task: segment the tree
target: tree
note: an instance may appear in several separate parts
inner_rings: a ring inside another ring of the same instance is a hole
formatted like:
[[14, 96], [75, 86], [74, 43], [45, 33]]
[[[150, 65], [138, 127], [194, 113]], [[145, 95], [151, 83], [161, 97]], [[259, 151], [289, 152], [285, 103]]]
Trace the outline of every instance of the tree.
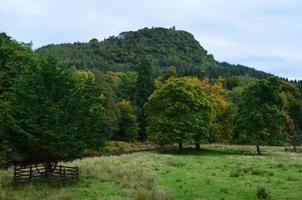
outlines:
[[171, 66], [167, 68], [162, 74], [162, 75], [157, 78], [154, 82], [154, 88], [156, 89], [161, 87], [165, 82], [171, 78], [177, 78], [178, 76], [176, 69], [174, 66]]
[[217, 141], [219, 138], [220, 142], [222, 142], [230, 140], [233, 129], [232, 124], [233, 120], [231, 107], [229, 102], [227, 101], [226, 96], [226, 91], [223, 86], [223, 79], [221, 78], [217, 79], [214, 83], [215, 84], [211, 84], [208, 79], [205, 79], [201, 80], [195, 77], [187, 77], [186, 79], [190, 82], [197, 85], [204, 91], [206, 95], [210, 96], [213, 102], [214, 114], [210, 140], [212, 142]]
[[10, 113], [11, 109], [12, 109], [11, 102], [13, 98], [12, 91], [13, 86], [17, 78], [24, 72], [28, 72], [40, 65], [40, 58], [32, 52], [30, 44], [20, 43], [17, 42], [10, 37], [4, 33], [0, 33], [0, 112], [0, 166], [2, 159], [6, 162], [9, 158], [11, 153], [10, 148], [5, 140], [6, 129], [11, 126], [7, 122], [11, 120], [12, 117]]
[[124, 100], [123, 100], [117, 104], [120, 110], [121, 116], [121, 118], [119, 124], [119, 134], [120, 138], [119, 139], [126, 141], [131, 142], [137, 139], [138, 133], [138, 126], [137, 119], [136, 115], [135, 110], [130, 101]]
[[190, 82], [184, 78], [173, 78], [168, 80], [150, 96], [148, 101], [144, 106], [149, 125], [148, 128], [148, 134], [151, 139], [162, 145], [178, 143], [180, 152], [181, 151], [184, 143], [190, 143], [193, 139], [198, 147], [200, 142], [209, 140], [209, 131], [211, 123], [212, 111], [212, 104], [211, 100], [203, 91], [199, 86]]
[[115, 76], [118, 74], [114, 74], [108, 73], [104, 74], [96, 71], [94, 72], [96, 79], [97, 95], [101, 101], [102, 104], [104, 108], [104, 112], [102, 122], [103, 120], [103, 129], [106, 134], [109, 138], [114, 138], [116, 134], [118, 134], [119, 129], [118, 125], [120, 118], [120, 111], [117, 104], [118, 99], [116, 95], [116, 91], [118, 86], [119, 78], [119, 77]]
[[120, 100], [124, 99], [129, 100], [133, 102], [134, 102], [136, 89], [137, 76], [138, 76], [137, 72], [127, 72], [121, 77], [117, 90], [117, 95]]
[[30, 73], [24, 73], [18, 79], [13, 89], [13, 97], [11, 113], [12, 119], [9, 121], [10, 127], [6, 132], [6, 139], [14, 153], [14, 160], [23, 163], [36, 163], [41, 162], [45, 163], [46, 175], [52, 174], [52, 164], [60, 160], [79, 157], [85, 149], [99, 146], [105, 137], [102, 127], [102, 122], [103, 108], [96, 95], [96, 87], [93, 74], [84, 72], [74, 73], [66, 69], [60, 67], [60, 69], [54, 61], [49, 60]]
[[152, 76], [153, 78], [152, 70], [152, 66], [150, 62], [150, 61], [145, 58], [140, 61], [138, 69], [138, 77], [136, 85], [136, 96], [135, 101], [136, 105], [138, 108], [138, 119], [140, 131], [140, 139], [146, 139], [146, 132], [145, 134], [147, 123], [144, 112], [143, 107], [148, 98], [152, 92], [153, 90], [153, 83]]
[[175, 67], [173, 66], [169, 66], [171, 67], [168, 67], [166, 71], [162, 77], [161, 76], [161, 81], [165, 81], [169, 79], [170, 78], [174, 78], [172, 77], [176, 78], [177, 76], [177, 71]]
[[302, 142], [302, 100], [297, 98], [295, 98], [292, 96], [288, 96], [288, 119], [289, 119], [287, 124], [288, 124], [287, 132], [289, 133], [289, 141], [293, 146], [295, 152], [296, 150], [296, 146], [301, 144]]
[[62, 62], [80, 69], [97, 69], [104, 72], [109, 70], [114, 71], [121, 71], [126, 72], [135, 69], [141, 58], [148, 56], [154, 65], [162, 70], [172, 65], [177, 67], [180, 76], [195, 76], [201, 78], [205, 76], [216, 79], [220, 76], [228, 77], [229, 76], [247, 76], [258, 78], [263, 78], [268, 76], [269, 74], [241, 65], [234, 65], [224, 62], [219, 62], [215, 60], [213, 55], [209, 54], [199, 43], [194, 36], [186, 31], [162, 28], [144, 28], [136, 31], [122, 32], [116, 37], [112, 36], [102, 41], [98, 41], [93, 39], [86, 43], [82, 43], [49, 45], [42, 47], [35, 51], [43, 55], [55, 55]]
[[269, 78], [261, 80], [257, 83], [253, 85], [246, 88], [243, 93], [243, 98], [242, 103], [239, 108], [236, 118], [235, 126], [235, 131], [234, 140], [239, 143], [244, 144], [251, 144], [256, 145], [257, 149], [257, 155], [261, 154], [260, 145], [275, 145], [282, 144], [286, 139], [286, 134], [284, 131], [286, 121], [286, 116], [283, 109], [285, 104], [284, 98], [281, 94], [281, 82], [278, 78], [274, 77], [269, 77]]

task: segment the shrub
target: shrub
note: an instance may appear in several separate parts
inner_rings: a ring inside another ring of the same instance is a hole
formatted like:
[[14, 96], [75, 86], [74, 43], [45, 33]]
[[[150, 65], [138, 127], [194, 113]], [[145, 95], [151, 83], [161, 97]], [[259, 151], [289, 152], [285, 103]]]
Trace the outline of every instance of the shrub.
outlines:
[[265, 170], [259, 169], [253, 169], [252, 172], [253, 175], [263, 175], [267, 172]]
[[231, 177], [239, 177], [241, 174], [240, 170], [233, 170], [235, 171], [231, 171], [230, 176]]
[[262, 200], [267, 199], [271, 199], [269, 190], [264, 186], [259, 186], [257, 189], [257, 198]]

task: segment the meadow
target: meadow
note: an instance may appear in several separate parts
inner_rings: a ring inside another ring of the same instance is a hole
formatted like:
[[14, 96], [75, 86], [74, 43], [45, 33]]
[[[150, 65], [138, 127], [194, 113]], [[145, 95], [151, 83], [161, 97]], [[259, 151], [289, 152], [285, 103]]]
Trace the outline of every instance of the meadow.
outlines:
[[302, 198], [302, 154], [285, 152], [283, 147], [262, 147], [264, 154], [260, 156], [255, 155], [255, 147], [249, 146], [205, 145], [198, 151], [186, 147], [181, 154], [174, 150], [153, 150], [115, 156], [109, 156], [89, 157], [64, 163], [71, 166], [80, 166], [81, 176], [78, 182], [60, 187], [42, 183], [18, 187], [14, 188], [11, 184], [12, 169], [0, 171], [0, 200], [25, 200], [44, 199], [73, 200], [96, 199], [123, 200], [130, 199], [141, 200], [145, 199], [168, 200], [176, 199], [185, 200], [206, 199], [210, 200], [223, 199], [255, 199], [298, 200]]

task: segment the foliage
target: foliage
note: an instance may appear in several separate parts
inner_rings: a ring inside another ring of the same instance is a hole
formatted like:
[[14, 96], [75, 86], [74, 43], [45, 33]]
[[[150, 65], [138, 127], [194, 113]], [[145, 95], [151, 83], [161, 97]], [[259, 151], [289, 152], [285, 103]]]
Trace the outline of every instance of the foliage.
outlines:
[[100, 71], [120, 71], [125, 72], [129, 70], [136, 70], [139, 62], [142, 58], [148, 56], [153, 64], [160, 67], [159, 70], [165, 69], [169, 66], [175, 66], [180, 76], [196, 76], [201, 78], [205, 76], [216, 78], [220, 76], [243, 76], [247, 75], [252, 77], [261, 78], [267, 77], [269, 74], [241, 65], [232, 65], [225, 62], [221, 63], [215, 60], [213, 55], [209, 54], [190, 33], [181, 30], [161, 28], [144, 28], [137, 31], [122, 32], [116, 37], [112, 36], [101, 42], [94, 38], [87, 43], [62, 44], [56, 45], [51, 44], [38, 49], [37, 52], [43, 55], [54, 55], [63, 63], [70, 65], [77, 68], [86, 69], [96, 69]]
[[118, 124], [120, 119], [120, 112], [118, 107], [117, 104], [118, 99], [115, 91], [117, 90], [121, 74], [111, 73], [109, 72], [105, 74], [97, 71], [94, 71], [94, 75], [95, 75], [97, 91], [96, 94], [99, 98], [103, 107], [104, 107], [104, 113], [102, 119], [103, 129], [106, 134], [107, 138], [109, 139], [117, 134], [119, 130]]
[[138, 136], [138, 126], [135, 109], [129, 101], [124, 100], [118, 103], [119, 110], [120, 108], [121, 118], [119, 124], [119, 139], [126, 141], [132, 141], [132, 142], [136, 140]]
[[92, 73], [84, 72], [79, 72], [73, 75], [70, 71], [60, 67], [60, 69], [54, 61], [47, 61], [30, 73], [22, 74], [16, 81], [13, 91], [13, 97], [11, 113], [12, 119], [8, 122], [10, 126], [6, 131], [6, 139], [13, 150], [15, 160], [30, 162], [54, 161], [68, 158], [79, 157], [86, 148], [91, 148], [99, 145], [105, 138], [102, 131], [102, 118], [103, 108], [95, 95], [96, 89], [94, 77]]
[[5, 140], [6, 132], [11, 125], [7, 122], [12, 120], [11, 111], [12, 107], [11, 102], [13, 98], [12, 89], [13, 91], [13, 86], [21, 74], [25, 72], [29, 72], [40, 64], [41, 60], [40, 57], [34, 54], [31, 49], [31, 44], [19, 43], [4, 33], [0, 33], [0, 112], [0, 162], [9, 159], [11, 152], [10, 148]]
[[169, 67], [168, 67], [166, 71], [165, 71], [163, 75], [160, 79], [160, 81], [164, 82], [165, 81], [169, 79], [170, 78], [175, 78], [179, 75], [177, 75], [177, 71], [176, 67], [172, 66], [171, 66]]
[[153, 90], [153, 83], [152, 74], [153, 76], [152, 66], [149, 60], [145, 58], [140, 61], [138, 71], [138, 78], [136, 84], [135, 104], [138, 108], [138, 118], [140, 133], [140, 138], [142, 139], [146, 139], [146, 132], [145, 134], [147, 124], [143, 107], [148, 98], [152, 92]]
[[289, 134], [290, 143], [294, 146], [294, 148], [298, 145], [302, 144], [302, 100], [298, 98], [296, 98], [288, 94], [287, 99], [288, 121], [287, 131]]
[[131, 72], [124, 73], [122, 77], [120, 79], [118, 87], [116, 92], [119, 99], [122, 100], [124, 99], [127, 100], [134, 102], [135, 100], [136, 89], [136, 85], [138, 77], [138, 73], [137, 72], [129, 71]]
[[213, 112], [211, 99], [208, 97], [198, 85], [192, 83], [184, 78], [172, 78], [167, 81], [150, 96], [148, 101], [144, 106], [149, 125], [148, 130], [151, 139], [161, 144], [186, 143], [190, 143], [193, 139], [195, 143], [205, 142], [209, 140], [211, 121]]
[[190, 82], [194, 84], [196, 84], [204, 91], [206, 95], [210, 96], [213, 101], [214, 111], [214, 119], [213, 121], [214, 125], [211, 130], [211, 137], [210, 141], [217, 141], [218, 138], [221, 142], [223, 141], [227, 141], [231, 139], [233, 128], [232, 129], [233, 118], [232, 114], [233, 114], [231, 109], [230, 104], [226, 98], [227, 95], [223, 85], [223, 79], [221, 78], [217, 79], [214, 84], [211, 84], [208, 79], [199, 80], [198, 78], [190, 77], [185, 78]]
[[[276, 145], [281, 144], [286, 141], [286, 135], [283, 131], [286, 121], [286, 116], [283, 111], [285, 103], [284, 98], [281, 94], [281, 83], [276, 77], [271, 77], [266, 79], [261, 80], [254, 85], [250, 86], [244, 90], [242, 103], [239, 108], [236, 118], [235, 126], [235, 135], [234, 140], [239, 143], [244, 144], [253, 144], [259, 147], [259, 145]], [[257, 147], [257, 152], [260, 153], [259, 149]]]
[[259, 186], [257, 189], [257, 198], [261, 200], [267, 199], [271, 199], [270, 196], [270, 194], [268, 190], [265, 186]]

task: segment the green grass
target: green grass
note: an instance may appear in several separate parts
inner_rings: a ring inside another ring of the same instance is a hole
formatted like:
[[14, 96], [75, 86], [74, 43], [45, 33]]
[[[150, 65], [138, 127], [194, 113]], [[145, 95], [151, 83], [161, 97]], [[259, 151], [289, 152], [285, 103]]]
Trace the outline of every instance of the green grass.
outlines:
[[11, 171], [0, 171], [1, 178], [0, 183], [0, 199], [80, 199], [110, 199], [115, 200], [122, 199], [179, 199], [183, 200], [190, 199], [254, 199], [266, 197], [272, 199], [289, 200], [302, 198], [302, 154], [285, 152], [283, 148], [272, 147], [263, 149], [266, 153], [262, 156], [254, 155], [255, 147], [238, 146], [206, 145], [203, 150], [197, 151], [188, 149], [180, 154], [173, 150], [158, 152], [142, 152], [118, 156], [96, 157], [82, 159], [67, 163], [71, 166], [76, 165], [81, 168], [81, 178], [79, 182], [63, 187], [55, 187], [45, 184], [14, 188], [9, 184]]

